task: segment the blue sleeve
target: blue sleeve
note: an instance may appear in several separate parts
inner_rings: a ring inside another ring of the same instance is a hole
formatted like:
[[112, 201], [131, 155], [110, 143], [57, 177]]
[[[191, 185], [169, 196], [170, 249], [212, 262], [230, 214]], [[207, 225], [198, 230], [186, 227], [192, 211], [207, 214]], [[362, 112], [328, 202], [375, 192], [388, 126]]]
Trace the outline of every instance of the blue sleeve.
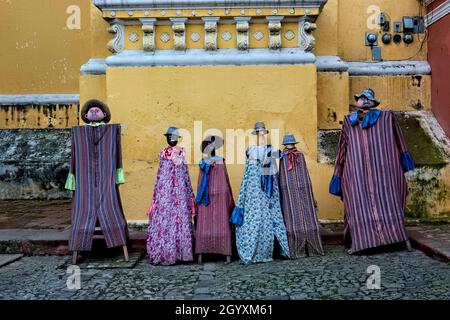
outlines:
[[401, 165], [405, 173], [406, 172], [415, 169], [416, 165], [411, 155], [408, 151], [402, 153], [400, 159]]
[[332, 179], [330, 183], [329, 190], [330, 193], [337, 196], [342, 196], [341, 178], [337, 176], [333, 175]]

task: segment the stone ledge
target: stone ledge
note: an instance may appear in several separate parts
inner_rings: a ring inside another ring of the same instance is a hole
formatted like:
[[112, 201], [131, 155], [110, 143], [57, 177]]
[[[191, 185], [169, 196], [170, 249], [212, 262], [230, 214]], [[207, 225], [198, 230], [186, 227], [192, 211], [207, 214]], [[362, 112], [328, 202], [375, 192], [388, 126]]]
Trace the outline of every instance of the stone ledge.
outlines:
[[314, 64], [316, 60], [314, 54], [298, 49], [293, 48], [291, 49], [282, 49], [279, 51], [271, 51], [268, 49], [253, 49], [243, 52], [237, 49], [220, 49], [216, 51], [206, 51], [203, 49], [189, 49], [185, 51], [167, 50], [159, 50], [154, 53], [146, 53], [141, 50], [126, 50], [118, 54], [110, 56], [106, 58], [106, 65], [109, 67], [140, 67], [163, 66], [182, 66], [223, 65], [284, 65], [307, 64]]
[[12, 95], [5, 94], [7, 95], [0, 95], [0, 105], [36, 105], [59, 104], [79, 104], [79, 94], [26, 94]]

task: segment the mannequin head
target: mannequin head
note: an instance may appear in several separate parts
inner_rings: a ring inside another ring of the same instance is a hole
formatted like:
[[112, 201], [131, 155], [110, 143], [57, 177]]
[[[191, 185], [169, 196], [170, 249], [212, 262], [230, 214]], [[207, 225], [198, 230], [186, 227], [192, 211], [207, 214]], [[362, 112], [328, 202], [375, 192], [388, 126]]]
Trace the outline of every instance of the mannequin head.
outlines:
[[363, 92], [355, 94], [355, 99], [356, 103], [355, 106], [362, 110], [366, 112], [367, 111], [378, 106], [380, 103], [375, 97], [375, 93], [373, 89], [369, 88], [366, 88]]
[[91, 99], [86, 102], [83, 106], [81, 112], [81, 119], [86, 123], [92, 123], [103, 122], [107, 123], [110, 121], [111, 117], [110, 111], [107, 105], [101, 101], [96, 99]]
[[178, 141], [179, 137], [175, 135], [166, 135], [166, 139], [168, 144], [173, 147], [177, 145], [178, 143]]
[[285, 148], [291, 149], [295, 148], [295, 145], [293, 144], [288, 144], [284, 146], [287, 147]]
[[179, 140], [181, 137], [179, 134], [179, 129], [176, 127], [172, 127], [174, 126], [170, 127], [169, 127], [164, 135], [166, 136], [166, 140], [168, 144], [172, 147], [176, 146], [177, 145]]
[[281, 143], [286, 147], [284, 148], [290, 149], [294, 149], [296, 144], [298, 143], [298, 142], [293, 134], [289, 133], [286, 133], [283, 138], [283, 142]]
[[264, 122], [257, 122], [254, 127], [254, 129], [251, 133], [257, 136], [257, 144], [259, 145], [263, 145], [267, 143], [267, 135], [269, 132], [266, 128]]
[[202, 153], [207, 157], [215, 157], [216, 155], [216, 150], [217, 150], [223, 146], [223, 138], [219, 136], [208, 136], [202, 141], [201, 148]]
[[267, 143], [267, 133], [263, 131], [259, 131], [257, 134], [257, 144], [259, 145], [263, 145]]

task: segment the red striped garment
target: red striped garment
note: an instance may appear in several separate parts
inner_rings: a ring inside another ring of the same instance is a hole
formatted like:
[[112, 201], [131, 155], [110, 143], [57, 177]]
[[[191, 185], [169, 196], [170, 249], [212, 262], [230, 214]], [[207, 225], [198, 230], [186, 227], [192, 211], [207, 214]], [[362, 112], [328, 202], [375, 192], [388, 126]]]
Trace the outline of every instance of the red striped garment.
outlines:
[[[195, 254], [209, 253], [214, 254], [221, 254], [231, 256], [232, 252], [232, 227], [229, 219], [235, 205], [226, 166], [224, 160], [220, 161], [211, 161], [208, 182], [209, 205], [205, 206], [203, 203], [198, 204], [198, 213], [196, 226], [195, 247]], [[198, 187], [200, 188], [203, 177], [203, 171], [200, 170], [198, 181]]]
[[91, 250], [93, 237], [96, 221], [98, 219], [108, 247], [122, 246], [126, 244], [127, 236], [127, 223], [123, 213], [122, 205], [118, 186], [116, 184], [116, 176], [117, 168], [122, 168], [121, 143], [121, 128], [119, 124], [96, 126], [76, 126], [72, 128], [71, 164], [70, 173], [74, 173], [76, 185], [72, 204], [72, 227], [69, 242], [69, 249], [73, 251]]
[[338, 149], [334, 173], [330, 188], [331, 193], [341, 196], [344, 202], [344, 218], [345, 228], [344, 233], [347, 245], [350, 245], [349, 254], [365, 249], [406, 241], [407, 237], [404, 224], [404, 212], [407, 188], [404, 172], [410, 170], [415, 166], [409, 153], [400, 127], [391, 110], [384, 111], [373, 110], [365, 116], [372, 117], [365, 128], [354, 114], [345, 116]]
[[305, 254], [312, 255], [324, 255], [320, 234], [320, 227], [317, 215], [317, 204], [313, 194], [312, 185], [304, 157], [304, 155], [295, 148], [291, 149], [286, 148], [282, 151], [285, 155], [280, 161], [280, 195], [283, 214], [286, 227], [290, 254], [292, 258], [298, 258]]

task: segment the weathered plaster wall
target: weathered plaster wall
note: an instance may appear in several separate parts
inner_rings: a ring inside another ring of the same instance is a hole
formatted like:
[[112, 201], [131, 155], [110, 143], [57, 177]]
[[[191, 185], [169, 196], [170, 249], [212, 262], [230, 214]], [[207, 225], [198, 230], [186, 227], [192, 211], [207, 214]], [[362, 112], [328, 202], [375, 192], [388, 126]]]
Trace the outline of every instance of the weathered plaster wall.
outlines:
[[[158, 162], [158, 154], [166, 144], [163, 134], [169, 125], [173, 125], [187, 129], [193, 137], [194, 121], [202, 121], [203, 130], [210, 128], [217, 128], [225, 133], [225, 129], [251, 129], [257, 120], [265, 121], [269, 129], [280, 128], [280, 138], [284, 131], [291, 131], [301, 140], [300, 146], [305, 152], [309, 162], [315, 162], [317, 154], [317, 102], [316, 97], [317, 85], [315, 65], [297, 65], [295, 66], [239, 66], [124, 68], [112, 68], [107, 70], [107, 100], [112, 112], [112, 121], [125, 124], [123, 140], [124, 167], [128, 182], [122, 187], [123, 193], [124, 208], [129, 219], [145, 219], [145, 212], [151, 199]], [[230, 177], [234, 193], [237, 197], [243, 172], [243, 164], [235, 164], [233, 159], [227, 158]], [[197, 185], [198, 165], [191, 165], [190, 169], [193, 185]], [[199, 148], [201, 141], [191, 143], [193, 148]], [[191, 145], [186, 136], [183, 144], [187, 146]], [[190, 154], [194, 159], [194, 150]]]
[[9, 199], [40, 199], [67, 198], [71, 196], [68, 191], [64, 190], [64, 184], [69, 169], [70, 159], [70, 129], [0, 129], [0, 200]]
[[390, 109], [398, 111], [431, 110], [431, 76], [427, 75], [416, 75], [414, 76], [351, 76], [350, 81], [349, 100], [352, 105], [355, 101], [354, 96], [355, 93], [360, 92], [369, 87], [375, 90], [377, 99], [381, 102], [380, 109]]

